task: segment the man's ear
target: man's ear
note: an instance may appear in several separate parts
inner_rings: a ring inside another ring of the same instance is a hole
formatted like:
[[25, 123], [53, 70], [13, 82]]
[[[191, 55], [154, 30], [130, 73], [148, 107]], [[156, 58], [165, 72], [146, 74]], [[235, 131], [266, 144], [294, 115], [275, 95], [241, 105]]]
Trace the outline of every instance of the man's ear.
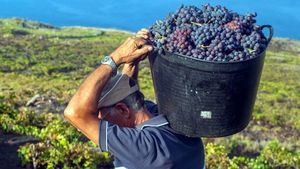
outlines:
[[122, 116], [123, 117], [128, 119], [129, 117], [130, 119], [131, 114], [130, 116], [130, 111], [127, 105], [121, 102], [119, 104], [118, 102], [115, 106], [115, 107]]

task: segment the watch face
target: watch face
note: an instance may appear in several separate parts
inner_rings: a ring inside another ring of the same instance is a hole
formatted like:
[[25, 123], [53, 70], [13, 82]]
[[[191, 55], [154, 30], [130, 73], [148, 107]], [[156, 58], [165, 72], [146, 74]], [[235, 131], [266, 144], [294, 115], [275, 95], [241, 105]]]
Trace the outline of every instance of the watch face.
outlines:
[[117, 71], [117, 67], [115, 63], [111, 58], [110, 56], [106, 56], [101, 60], [101, 64], [106, 64], [110, 66], [113, 70], [113, 74], [115, 74]]
[[107, 62], [111, 59], [110, 58], [106, 56], [103, 58], [103, 62]]

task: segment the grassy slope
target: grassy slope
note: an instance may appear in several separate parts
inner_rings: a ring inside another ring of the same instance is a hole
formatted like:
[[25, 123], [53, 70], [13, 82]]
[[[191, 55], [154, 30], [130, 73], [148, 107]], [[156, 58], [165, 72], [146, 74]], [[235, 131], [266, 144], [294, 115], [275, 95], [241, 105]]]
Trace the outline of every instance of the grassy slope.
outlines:
[[[0, 20], [0, 96], [2, 96], [7, 100], [14, 103], [20, 107], [24, 106], [29, 99], [36, 94], [45, 94], [56, 98], [61, 104], [65, 105], [84, 78], [89, 73], [98, 65], [102, 56], [108, 54], [124, 40], [131, 33], [84, 28], [55, 28], [48, 25], [16, 19]], [[258, 94], [254, 110], [254, 116], [249, 126], [242, 132], [230, 137], [215, 139], [206, 139], [205, 142], [214, 142], [224, 145], [228, 153], [232, 156], [240, 155], [247, 156], [257, 156], [266, 144], [271, 140], [278, 140], [286, 148], [292, 151], [299, 151], [300, 147], [300, 106], [300, 42], [280, 39], [275, 39], [272, 43], [267, 53]], [[150, 72], [147, 66], [147, 61], [143, 61], [140, 72], [140, 85], [146, 97], [153, 100], [154, 96]]]

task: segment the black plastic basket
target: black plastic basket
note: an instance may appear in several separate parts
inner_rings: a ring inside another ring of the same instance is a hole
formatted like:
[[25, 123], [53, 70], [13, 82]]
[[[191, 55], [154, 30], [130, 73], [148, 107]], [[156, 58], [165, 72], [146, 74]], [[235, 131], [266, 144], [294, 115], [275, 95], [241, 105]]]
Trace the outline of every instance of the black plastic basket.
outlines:
[[[232, 135], [244, 129], [248, 124], [251, 118], [252, 111], [255, 101], [256, 96], [264, 61], [265, 51], [252, 59], [236, 62], [216, 62], [197, 60], [186, 56], [170, 53], [160, 55], [154, 54], [149, 57], [151, 70], [159, 113], [166, 115], [172, 128], [180, 133], [190, 137], [218, 137]], [[269, 28], [269, 33], [268, 44], [270, 41], [274, 32], [270, 25], [264, 25], [260, 29]]]

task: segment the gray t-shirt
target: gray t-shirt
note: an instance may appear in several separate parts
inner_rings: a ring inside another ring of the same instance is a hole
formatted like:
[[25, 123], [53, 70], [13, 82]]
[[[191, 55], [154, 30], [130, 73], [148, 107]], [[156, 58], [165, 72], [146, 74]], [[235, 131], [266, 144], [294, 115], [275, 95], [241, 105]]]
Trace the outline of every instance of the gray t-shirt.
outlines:
[[200, 169], [204, 168], [204, 147], [201, 138], [191, 138], [176, 133], [169, 125], [169, 123], [164, 115], [158, 115], [157, 106], [152, 102], [145, 100], [146, 108], [155, 116], [141, 124], [138, 125], [134, 128], [120, 127], [104, 120], [100, 121], [100, 134], [99, 144], [101, 150], [110, 152], [114, 157], [114, 164], [115, 168], [136, 169]]

